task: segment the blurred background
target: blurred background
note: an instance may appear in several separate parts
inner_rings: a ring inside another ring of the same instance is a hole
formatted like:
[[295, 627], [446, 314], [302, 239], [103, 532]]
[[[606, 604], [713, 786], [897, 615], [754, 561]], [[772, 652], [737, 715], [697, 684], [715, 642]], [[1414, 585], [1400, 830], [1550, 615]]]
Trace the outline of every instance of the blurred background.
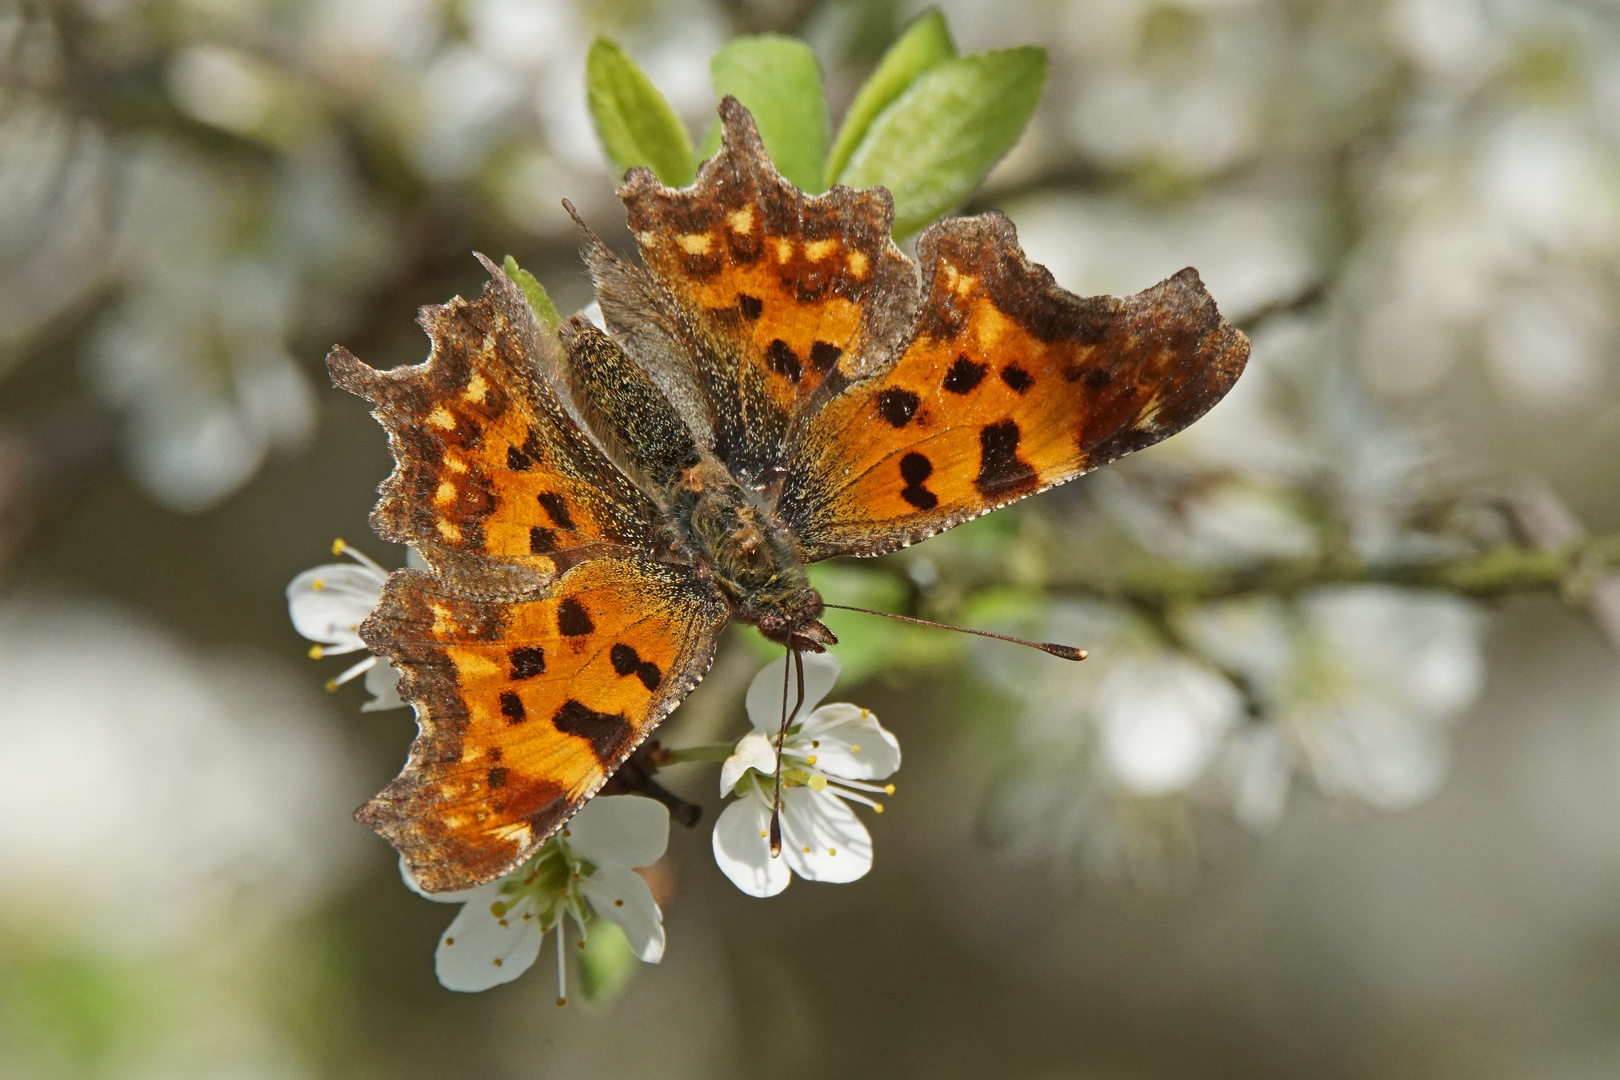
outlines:
[[[744, 897], [713, 866], [706, 826], [675, 831], [661, 880], [670, 947], [611, 1000], [559, 1010], [544, 971], [481, 995], [452, 995], [434, 981], [432, 948], [448, 912], [402, 889], [391, 850], [348, 815], [397, 771], [414, 730], [408, 710], [367, 711], [360, 682], [321, 692], [343, 661], [312, 661], [287, 619], [284, 586], [343, 538], [392, 567], [405, 553], [371, 537], [365, 519], [390, 460], [364, 404], [328, 387], [320, 360], [337, 340], [379, 368], [423, 358], [415, 308], [481, 287], [473, 250], [517, 256], [569, 313], [591, 300], [562, 197], [621, 251], [629, 240], [584, 103], [584, 54], [597, 33], [619, 40], [700, 136], [714, 113], [707, 58], [736, 33], [795, 33], [817, 50], [835, 118], [919, 5], [802, 0], [4, 0], [0, 29], [0, 1075], [33, 1078], [702, 1077], [861, 1075], [1099, 1080], [1169, 1077], [1592, 1078], [1620, 1075], [1620, 678], [1601, 568], [1422, 590], [1365, 567], [1446, 564], [1619, 530], [1620, 13], [1602, 0], [1020, 0], [942, 4], [961, 51], [1040, 43], [1052, 65], [1036, 120], [967, 209], [1004, 208], [1031, 254], [1076, 293], [1129, 293], [1193, 264], [1256, 349], [1238, 390], [1193, 429], [1116, 467], [885, 560], [829, 566], [818, 580], [830, 598], [1039, 634], [1091, 648], [1086, 666], [882, 624], [837, 621], [846, 676], [833, 695], [874, 709], [906, 751], [868, 878], [847, 886], [801, 883], [771, 902]], [[740, 737], [742, 690], [765, 655], [739, 634], [662, 736], [672, 746]], [[715, 816], [714, 767], [688, 763], [660, 777]]]

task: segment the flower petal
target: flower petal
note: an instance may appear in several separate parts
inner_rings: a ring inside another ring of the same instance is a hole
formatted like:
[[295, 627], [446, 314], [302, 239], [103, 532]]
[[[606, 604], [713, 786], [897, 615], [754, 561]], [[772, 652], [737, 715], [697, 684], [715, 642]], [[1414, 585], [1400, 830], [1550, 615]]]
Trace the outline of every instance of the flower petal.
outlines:
[[[780, 729], [783, 709], [783, 689], [784, 671], [789, 658], [785, 657], [769, 664], [756, 675], [746, 695], [746, 707], [749, 718], [756, 729], [773, 735]], [[803, 707], [797, 716], [804, 717], [830, 692], [840, 673], [841, 665], [830, 653], [804, 653], [803, 658], [805, 693]], [[797, 699], [798, 688], [795, 681], [789, 676], [787, 708], [792, 709]]]
[[[782, 794], [783, 860], [801, 877], [822, 882], [845, 883], [859, 879], [871, 869], [873, 856], [870, 834], [846, 803], [828, 792], [817, 792], [807, 787], [785, 788]], [[768, 823], [768, 807], [765, 812]]]
[[740, 740], [733, 754], [724, 761], [720, 776], [720, 793], [722, 797], [731, 794], [737, 783], [751, 767], [767, 774], [775, 773], [776, 757], [771, 738], [759, 731], [751, 731]]
[[585, 805], [565, 827], [566, 843], [579, 855], [597, 865], [615, 864], [626, 868], [651, 865], [662, 856], [668, 844], [669, 816], [667, 808], [655, 800], [639, 796], [597, 796]]
[[409, 889], [418, 895], [435, 902], [446, 903], [466, 903], [479, 900], [489, 903], [498, 898], [502, 878], [468, 889], [437, 893], [431, 893], [423, 890], [410, 872], [403, 856], [399, 858], [399, 867], [401, 878]]
[[771, 858], [768, 837], [770, 807], [758, 796], [750, 794], [727, 806], [716, 822], [712, 840], [716, 862], [729, 879], [742, 891], [756, 897], [774, 896], [783, 891], [791, 881], [791, 871], [786, 858]]
[[633, 950], [643, 962], [656, 963], [660, 961], [665, 947], [665, 935], [661, 912], [646, 881], [633, 870], [614, 865], [604, 865], [580, 882], [580, 891], [598, 916], [612, 921], [622, 929]]
[[897, 738], [881, 726], [873, 714], [852, 704], [838, 703], [821, 707], [809, 716], [793, 742], [795, 752], [807, 758], [814, 755], [814, 768], [830, 776], [859, 780], [886, 779], [900, 767], [901, 755]]
[[364, 685], [368, 693], [372, 695], [371, 700], [361, 705], [361, 711], [378, 711], [403, 707], [407, 704], [398, 696], [399, 671], [389, 662], [381, 660], [365, 672]]
[[366, 567], [352, 564], [329, 564], [308, 570], [296, 576], [286, 589], [291, 621], [299, 633], [308, 639], [337, 647], [356, 649], [365, 648], [355, 631], [380, 600], [383, 580]]
[[441, 937], [436, 952], [436, 973], [441, 984], [451, 990], [467, 992], [481, 991], [513, 980], [534, 964], [540, 948], [543, 933], [526, 897], [499, 918], [482, 899], [467, 903]]

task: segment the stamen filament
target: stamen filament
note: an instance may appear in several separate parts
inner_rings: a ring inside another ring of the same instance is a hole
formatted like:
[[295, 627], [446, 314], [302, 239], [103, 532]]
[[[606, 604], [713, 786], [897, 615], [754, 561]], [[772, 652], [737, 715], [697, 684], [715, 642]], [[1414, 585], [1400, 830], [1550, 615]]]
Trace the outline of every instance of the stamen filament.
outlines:
[[869, 806], [881, 812], [882, 805], [874, 800], [856, 792], [842, 788], [830, 782], [826, 787], [826, 791], [848, 801], [858, 802]]
[[377, 663], [378, 657], [370, 656], [351, 667], [336, 677], [328, 681], [327, 685], [329, 689], [334, 689], [352, 680], [371, 668]]
[[368, 568], [376, 572], [384, 577], [388, 577], [388, 571], [375, 561], [339, 538], [334, 540], [333, 547], [333, 555], [346, 554]]

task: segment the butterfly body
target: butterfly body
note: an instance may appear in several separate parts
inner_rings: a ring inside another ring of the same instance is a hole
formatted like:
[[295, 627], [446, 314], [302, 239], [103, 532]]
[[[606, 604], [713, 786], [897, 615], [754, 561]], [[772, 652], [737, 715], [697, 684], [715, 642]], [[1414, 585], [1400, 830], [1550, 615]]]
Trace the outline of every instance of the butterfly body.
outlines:
[[634, 170], [621, 191], [642, 261], [621, 261], [593, 238], [585, 249], [607, 328], [576, 318], [542, 329], [518, 288], [493, 263], [484, 297], [422, 309], [433, 352], [424, 364], [383, 372], [336, 347], [327, 360], [335, 382], [373, 402], [397, 460], [372, 519], [381, 536], [415, 546], [432, 571], [397, 571], [360, 636], [401, 671], [400, 695], [414, 705], [420, 730], [402, 774], [356, 813], [399, 847], [418, 882], [429, 892], [468, 888], [513, 869], [584, 804], [705, 673], [724, 625], [734, 619], [793, 649], [819, 651], [834, 642], [805, 565], [835, 555], [880, 555], [1077, 476], [1180, 430], [1214, 405], [1240, 374], [1249, 349], [1189, 269], [1133, 297], [1074, 297], [1021, 255], [1011, 223], [998, 214], [940, 222], [921, 235], [915, 263], [890, 240], [891, 199], [881, 188], [806, 196], [775, 173], [746, 111], [731, 98], [722, 104], [724, 143], [691, 188], [675, 191]]
[[820, 652], [837, 639], [818, 619], [824, 609], [821, 597], [810, 584], [805, 567], [790, 532], [773, 513], [768, 501], [771, 492], [750, 489], [734, 479], [718, 462], [708, 461], [691, 468], [678, 490], [676, 521], [684, 530], [710, 579], [729, 601], [732, 619], [758, 628], [767, 639], [794, 648]]

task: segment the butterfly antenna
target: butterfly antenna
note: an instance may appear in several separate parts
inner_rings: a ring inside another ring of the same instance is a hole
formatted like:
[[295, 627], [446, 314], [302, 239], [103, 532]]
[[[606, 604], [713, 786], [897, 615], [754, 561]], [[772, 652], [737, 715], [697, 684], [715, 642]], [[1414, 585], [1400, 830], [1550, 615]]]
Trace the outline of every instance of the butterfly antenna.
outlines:
[[802, 654], [799, 650], [789, 648], [789, 652], [792, 657], [798, 685], [797, 699], [791, 713], [787, 709], [788, 691], [788, 669], [785, 662], [781, 723], [776, 744], [776, 763], [772, 804], [772, 815], [769, 830], [770, 851], [773, 858], [779, 857], [781, 850], [781, 830], [780, 823], [783, 750], [791, 718], [797, 717], [803, 705], [805, 694]]
[[1034, 648], [1060, 658], [1073, 661], [1084, 661], [1089, 654], [1086, 650], [1055, 643], [1033, 641], [988, 631], [955, 626], [892, 613], [845, 605], [825, 603], [824, 608], [852, 611], [874, 615], [917, 625], [970, 634]]

